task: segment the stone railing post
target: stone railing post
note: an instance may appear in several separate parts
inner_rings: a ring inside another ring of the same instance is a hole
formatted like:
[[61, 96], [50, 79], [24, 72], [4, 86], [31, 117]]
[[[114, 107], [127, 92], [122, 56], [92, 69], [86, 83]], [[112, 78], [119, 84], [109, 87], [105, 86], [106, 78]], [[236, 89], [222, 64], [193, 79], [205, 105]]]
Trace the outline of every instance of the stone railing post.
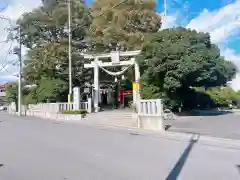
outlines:
[[158, 123], [158, 127], [160, 131], [164, 131], [165, 129], [163, 117], [163, 107], [162, 100], [160, 99], [155, 100], [157, 101], [157, 111], [159, 112], [157, 112], [159, 119]]
[[87, 101], [88, 105], [88, 106], [87, 110], [89, 114], [90, 113], [92, 112], [92, 99], [90, 98], [88, 98], [88, 103]]

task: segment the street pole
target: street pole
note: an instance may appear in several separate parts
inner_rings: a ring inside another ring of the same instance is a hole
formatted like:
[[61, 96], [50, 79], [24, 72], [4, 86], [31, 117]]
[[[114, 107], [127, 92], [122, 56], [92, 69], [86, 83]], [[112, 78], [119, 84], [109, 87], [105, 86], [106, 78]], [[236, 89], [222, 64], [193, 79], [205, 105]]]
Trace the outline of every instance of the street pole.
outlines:
[[21, 116], [22, 115], [21, 111], [22, 113], [22, 106], [21, 108], [22, 104], [22, 60], [21, 47], [22, 49], [21, 44], [21, 29], [19, 25], [18, 29], [19, 33], [19, 48], [17, 48], [17, 53], [19, 60], [19, 71], [18, 86], [18, 116]]
[[[167, 0], [164, 0], [164, 10], [162, 18], [162, 23], [163, 21], [165, 26], [166, 24], [167, 10]], [[165, 28], [166, 27], [162, 26], [161, 29]]]
[[167, 0], [164, 0], [164, 18], [166, 18], [167, 14]]
[[71, 21], [71, 0], [68, 0], [68, 34], [69, 40], [68, 45], [69, 45], [68, 49], [69, 53], [68, 51], [69, 59], [69, 90], [68, 99], [68, 103], [71, 103], [72, 99], [72, 49], [71, 45], [72, 39]]

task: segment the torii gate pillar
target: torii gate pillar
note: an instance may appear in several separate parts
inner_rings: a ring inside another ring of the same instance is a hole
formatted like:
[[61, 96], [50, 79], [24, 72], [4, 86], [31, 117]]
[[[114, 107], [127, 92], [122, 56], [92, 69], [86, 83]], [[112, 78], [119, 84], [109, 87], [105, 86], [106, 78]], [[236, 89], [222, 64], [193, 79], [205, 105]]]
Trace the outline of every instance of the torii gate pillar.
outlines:
[[140, 97], [139, 85], [140, 77], [140, 71], [138, 63], [135, 61], [135, 57], [134, 59], [134, 63], [135, 77], [135, 90], [133, 87], [133, 103], [136, 107], [137, 105], [138, 101], [139, 103]]
[[94, 62], [94, 111], [97, 112], [99, 111], [99, 68], [97, 62], [98, 64], [98, 59], [99, 58], [95, 57]]

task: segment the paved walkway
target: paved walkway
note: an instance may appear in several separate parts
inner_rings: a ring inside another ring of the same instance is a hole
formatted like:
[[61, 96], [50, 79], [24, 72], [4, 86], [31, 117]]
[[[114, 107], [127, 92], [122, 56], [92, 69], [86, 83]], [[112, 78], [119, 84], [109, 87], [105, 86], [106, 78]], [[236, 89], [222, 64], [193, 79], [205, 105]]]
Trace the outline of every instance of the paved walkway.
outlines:
[[97, 126], [88, 126], [81, 124], [62, 122], [56, 122], [27, 117], [20, 117], [5, 115], [1, 115], [0, 132], [0, 180], [46, 180], [109, 180], [166, 180], [212, 180], [214, 179], [223, 180], [227, 179], [236, 180], [240, 179], [240, 174], [238, 168], [240, 164], [240, 143], [237, 141], [230, 141], [200, 136], [191, 134], [187, 135], [172, 133], [167, 133], [161, 134], [131, 130], [115, 129]]

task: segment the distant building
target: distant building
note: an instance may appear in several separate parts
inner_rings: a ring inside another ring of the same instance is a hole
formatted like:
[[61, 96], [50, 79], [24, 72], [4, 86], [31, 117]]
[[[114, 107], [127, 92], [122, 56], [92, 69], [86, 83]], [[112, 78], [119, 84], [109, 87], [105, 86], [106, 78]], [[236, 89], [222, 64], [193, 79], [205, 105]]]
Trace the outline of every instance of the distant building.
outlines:
[[6, 85], [0, 85], [0, 97], [5, 97], [6, 95], [5, 89]]

